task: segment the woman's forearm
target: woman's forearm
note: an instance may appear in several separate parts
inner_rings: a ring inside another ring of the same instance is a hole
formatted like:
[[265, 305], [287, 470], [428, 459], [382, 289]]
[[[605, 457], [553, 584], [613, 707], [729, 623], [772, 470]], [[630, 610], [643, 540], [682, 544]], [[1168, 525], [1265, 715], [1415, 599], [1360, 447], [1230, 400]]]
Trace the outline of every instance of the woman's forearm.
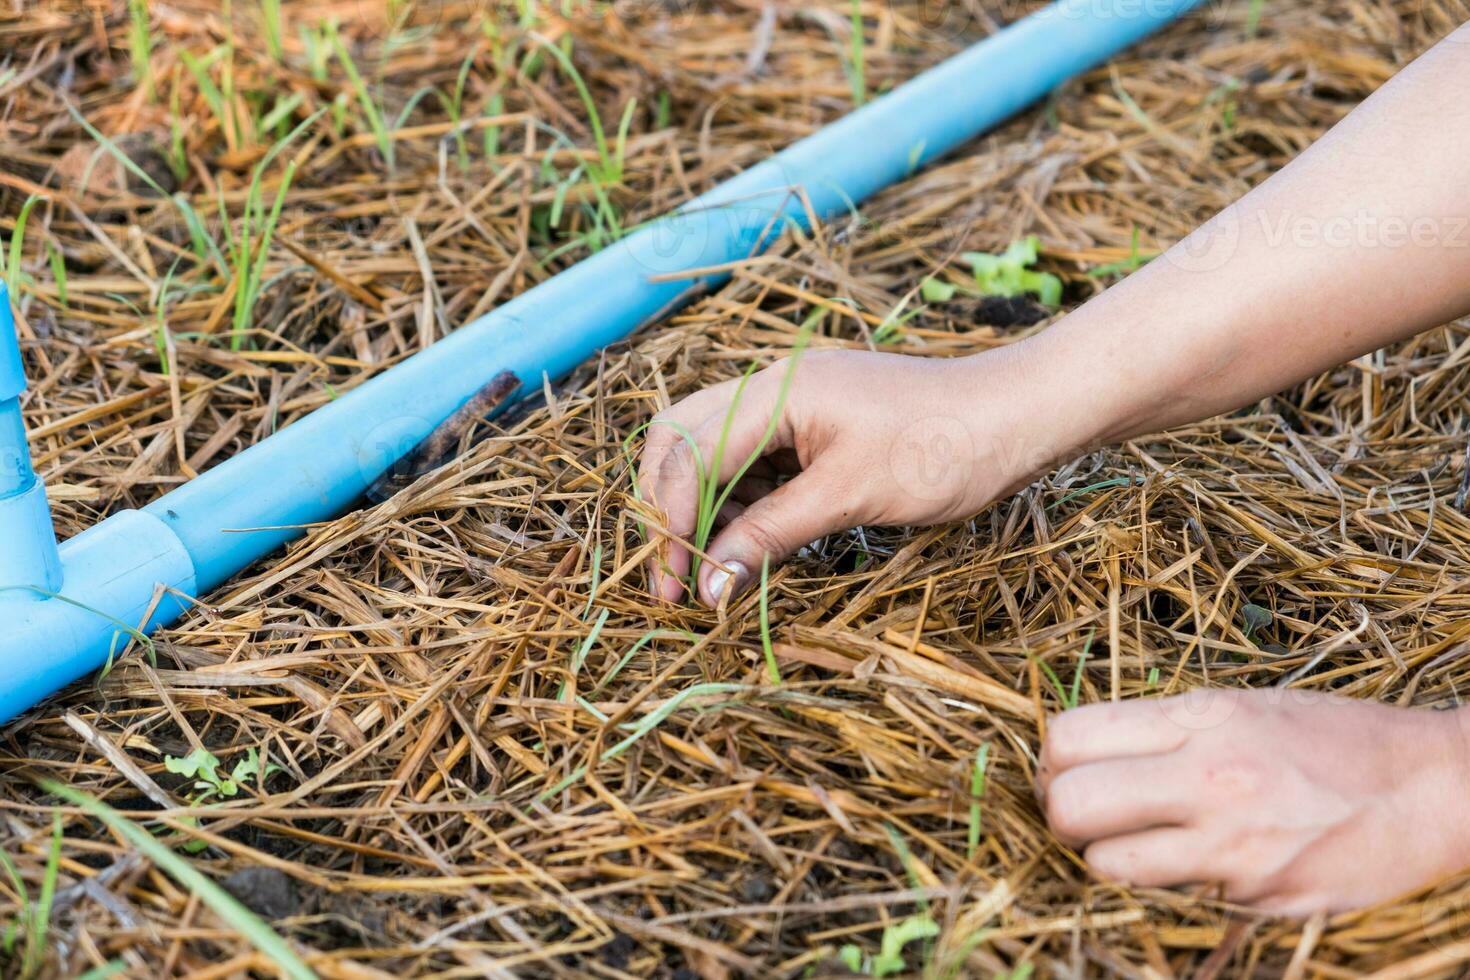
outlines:
[[1232, 410], [1348, 360], [1470, 312], [1470, 30], [1467, 26], [1401, 72], [1308, 151], [1174, 248], [1046, 331], [1021, 344], [1017, 361], [1036, 372], [1036, 381], [1059, 392], [1053, 450], [1062, 453], [1081, 445], [1116, 441]]

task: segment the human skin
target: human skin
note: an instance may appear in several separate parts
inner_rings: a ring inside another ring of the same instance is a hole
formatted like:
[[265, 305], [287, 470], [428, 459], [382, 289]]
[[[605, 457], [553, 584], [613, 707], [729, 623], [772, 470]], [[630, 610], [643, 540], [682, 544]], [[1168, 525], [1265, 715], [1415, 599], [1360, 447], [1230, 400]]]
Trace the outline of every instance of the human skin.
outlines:
[[[670, 602], [683, 598], [698, 486], [687, 431], [708, 461], [730, 419], [720, 478], [724, 482], [760, 443], [785, 385], [788, 395], [763, 462], [744, 479], [699, 572], [699, 599], [712, 606], [748, 585], [766, 556], [775, 561], [822, 535], [857, 525], [923, 525], [964, 518], [1086, 450], [1233, 410], [1351, 359], [1470, 312], [1470, 98], [1470, 29], [1468, 24], [1407, 67], [1302, 155], [1174, 248], [1049, 328], [1019, 343], [964, 359], [938, 360], [868, 352], [811, 352], [751, 377], [732, 411], [736, 382], [713, 386], [659, 413], [639, 461], [641, 495], [665, 513], [669, 547], [650, 570], [650, 589]], [[1212, 692], [1215, 724], [1203, 724], [1185, 701], [1154, 699], [1082, 707], [1053, 719], [1042, 751], [1039, 788], [1052, 830], [1105, 878], [1143, 886], [1222, 883], [1228, 897], [1279, 913], [1337, 911], [1381, 901], [1470, 865], [1470, 721], [1464, 710], [1437, 712], [1287, 692]]]

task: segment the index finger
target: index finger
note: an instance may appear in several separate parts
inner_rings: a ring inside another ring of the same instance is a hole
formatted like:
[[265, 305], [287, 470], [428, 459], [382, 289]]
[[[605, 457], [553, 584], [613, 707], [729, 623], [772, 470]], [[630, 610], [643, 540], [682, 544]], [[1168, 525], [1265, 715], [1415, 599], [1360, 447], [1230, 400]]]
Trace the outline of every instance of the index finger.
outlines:
[[1039, 778], [1043, 792], [1056, 776], [1077, 766], [1118, 758], [1169, 753], [1179, 748], [1188, 740], [1190, 730], [1178, 724], [1163, 708], [1163, 699], [1152, 699], [1098, 703], [1071, 709], [1053, 718], [1047, 726], [1047, 736], [1041, 752]]

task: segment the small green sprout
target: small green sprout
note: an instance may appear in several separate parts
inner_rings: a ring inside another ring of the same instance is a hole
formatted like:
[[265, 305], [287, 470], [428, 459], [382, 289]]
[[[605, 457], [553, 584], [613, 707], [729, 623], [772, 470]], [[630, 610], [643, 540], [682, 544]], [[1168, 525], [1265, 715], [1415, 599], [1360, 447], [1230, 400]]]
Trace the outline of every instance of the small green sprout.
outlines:
[[916, 306], [913, 310], [904, 311], [913, 294], [909, 294], [886, 315], [883, 320], [872, 332], [872, 342], [876, 345], [892, 343], [901, 335], [903, 326], [924, 310], [923, 306]]
[[1254, 39], [1258, 33], [1265, 5], [1265, 0], [1250, 0], [1245, 28], [1245, 36], [1249, 39]]
[[284, 50], [282, 44], [282, 25], [281, 0], [261, 0], [260, 4], [263, 29], [266, 37], [267, 49], [272, 59], [278, 63], [282, 63], [284, 59]]
[[5, 281], [12, 295], [16, 295], [20, 285], [25, 278], [21, 267], [24, 251], [27, 224], [31, 213], [39, 199], [37, 195], [31, 194], [24, 203], [16, 219], [10, 242], [8, 255], [5, 266]]
[[945, 302], [960, 294], [1011, 298], [1033, 293], [1045, 307], [1055, 308], [1061, 304], [1062, 281], [1053, 274], [1032, 269], [1039, 257], [1040, 242], [1038, 236], [1030, 235], [1014, 242], [1000, 255], [976, 252], [964, 252], [960, 257], [971, 266], [975, 287], [967, 288], [933, 277], [926, 278], [921, 284], [921, 296], [927, 302]]
[[838, 957], [847, 968], [854, 973], [880, 978], [906, 972], [908, 967], [902, 953], [903, 948], [911, 942], [933, 938], [941, 933], [939, 925], [929, 914], [908, 917], [885, 926], [881, 940], [879, 953], [872, 957], [865, 957], [860, 948], [852, 944], [843, 945], [838, 953]]
[[1241, 88], [1238, 79], [1230, 78], [1215, 88], [1207, 96], [1204, 103], [1207, 107], [1219, 103], [1221, 128], [1223, 132], [1230, 133], [1234, 130], [1238, 106], [1234, 94]]
[[1077, 707], [1080, 702], [1081, 684], [1085, 667], [1096, 632], [1095, 628], [1090, 632], [1078, 657], [1070, 689], [1065, 688], [1056, 672], [1046, 661], [1036, 658], [1036, 662], [1053, 686], [1064, 708], [1069, 710]]
[[[756, 446], [721, 489], [718, 478], [723, 466], [727, 441], [747, 383], [759, 366], [753, 362], [738, 383], [711, 458], [707, 463], [692, 433], [675, 423], [669, 422], [690, 447], [698, 489], [698, 506], [693, 541], [697, 552], [703, 552], [713, 533], [716, 517], [745, 473], [765, 452], [779, 425], [796, 371], [811, 336], [830, 311], [830, 307], [823, 304], [806, 317], [798, 329], [769, 422]], [[640, 499], [637, 476], [637, 465], [633, 458], [632, 445], [654, 422], [649, 421], [634, 429], [624, 441], [623, 451], [633, 483], [634, 495]], [[696, 552], [691, 562], [688, 584], [691, 594], [695, 591], [701, 560]]]
[[985, 741], [979, 748], [973, 766], [970, 789], [971, 800], [970, 805], [967, 850], [967, 858], [973, 859], [979, 847], [982, 822], [981, 801], [985, 790], [987, 761], [990, 749], [990, 741]]
[[151, 101], [154, 96], [154, 86], [151, 65], [152, 48], [153, 44], [147, 0], [129, 0], [128, 6], [130, 22], [128, 35], [130, 55], [134, 80], [145, 88], [146, 97]]
[[1274, 620], [1274, 616], [1270, 610], [1262, 606], [1251, 603], [1247, 603], [1241, 610], [1244, 625], [1242, 632], [1246, 639], [1250, 640], [1257, 632], [1270, 626]]
[[68, 287], [67, 270], [63, 253], [48, 241], [46, 248], [49, 261], [57, 291], [59, 301], [63, 307], [68, 307]]
[[316, 973], [300, 959], [291, 945], [272, 930], [268, 925], [212, 880], [150, 835], [147, 830], [127, 819], [105, 804], [71, 787], [45, 779], [43, 788], [102, 821], [209, 907], [223, 923], [245, 938], [271, 962], [279, 973], [290, 980], [314, 980]]
[[1101, 264], [1088, 271], [1088, 276], [1096, 278], [1121, 277], [1136, 270], [1157, 256], [1156, 254], [1144, 255], [1139, 251], [1139, 229], [1135, 225], [1131, 231], [1130, 246], [1129, 258], [1116, 262]]
[[0, 852], [0, 863], [17, 895], [21, 909], [19, 917], [0, 931], [0, 950], [8, 960], [15, 956], [17, 941], [23, 932], [25, 940], [20, 959], [20, 970], [16, 975], [27, 980], [40, 974], [44, 965], [47, 948], [46, 942], [59, 873], [61, 851], [62, 827], [59, 815], [53, 815], [52, 837], [39, 897], [33, 902], [16, 866], [4, 852]]
[[770, 679], [775, 684], [781, 684], [782, 678], [778, 663], [774, 653], [771, 636], [769, 612], [769, 578], [770, 556], [766, 553], [762, 559], [759, 605], [759, 618], [762, 646]]
[[281, 770], [279, 766], [262, 759], [253, 747], [247, 749], [244, 758], [240, 759], [226, 777], [221, 771], [223, 764], [209, 749], [199, 747], [183, 758], [165, 756], [164, 762], [166, 771], [195, 780], [193, 787], [197, 795], [190, 801], [196, 804], [215, 797], [233, 798], [239, 794], [241, 786], [253, 779], [260, 781]]

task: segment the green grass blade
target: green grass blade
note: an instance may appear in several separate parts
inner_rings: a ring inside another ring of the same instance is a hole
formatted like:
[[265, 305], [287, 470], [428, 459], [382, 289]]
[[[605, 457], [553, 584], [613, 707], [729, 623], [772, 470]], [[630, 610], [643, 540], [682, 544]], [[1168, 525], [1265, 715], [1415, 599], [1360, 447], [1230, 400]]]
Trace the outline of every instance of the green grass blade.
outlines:
[[329, 40], [354, 89], [361, 108], [381, 153], [390, 171], [396, 170], [395, 149], [381, 109], [374, 101], [355, 63], [338, 33], [333, 31]]
[[[822, 305], [801, 324], [794, 346], [767, 428], [756, 446], [727, 484], [722, 494], [716, 499], [712, 508], [712, 514], [717, 514], [728, 500], [734, 488], [753, 464], [763, 456], [780, 423], [800, 360], [816, 327], [830, 310]], [[709, 524], [713, 526], [712, 515]]]
[[620, 673], [638, 652], [655, 639], [662, 638], [682, 638], [692, 643], [697, 642], [695, 635], [687, 629], [654, 628], [639, 638], [623, 657], [617, 662], [589, 693], [588, 697], [594, 696], [598, 693]]
[[48, 242], [47, 247], [48, 257], [60, 303], [64, 308], [69, 306], [67, 270], [63, 253]]
[[62, 826], [59, 814], [54, 814], [52, 838], [40, 893], [36, 903], [31, 910], [31, 925], [24, 971], [27, 976], [37, 975], [43, 966], [46, 949], [46, 937], [49, 931], [51, 915], [59, 876], [62, 835]]
[[556, 60], [573, 84], [586, 110], [589, 123], [603, 171], [602, 179], [615, 183], [618, 181], [611, 176], [614, 171], [614, 162], [610, 154], [600, 116], [592, 96], [582, 76], [566, 53], [542, 36], [532, 33], [530, 38]]
[[979, 847], [982, 823], [981, 800], [984, 794], [986, 778], [986, 769], [991, 742], [985, 741], [979, 748], [973, 766], [970, 788], [970, 804], [967, 849], [967, 858], [973, 859]]
[[770, 557], [767, 553], [762, 559], [759, 605], [759, 618], [762, 646], [769, 677], [774, 684], [782, 684], [782, 678], [777, 660], [774, 654], [770, 628], [768, 594]]
[[291, 946], [267, 924], [217, 884], [139, 825], [127, 819], [107, 805], [69, 786], [50, 780], [43, 780], [43, 788], [100, 820], [201, 900], [228, 926], [238, 932], [292, 980], [314, 980], [316, 974], [298, 956]]
[[[604, 762], [616, 758], [654, 730], [681, 707], [685, 701], [696, 697], [744, 691], [743, 685], [727, 683], [701, 683], [680, 691], [634, 726], [632, 734], [603, 752], [597, 761]], [[538, 801], [544, 801], [572, 785], [584, 777], [588, 766], [580, 766], [558, 783], [538, 796]]]
[[26, 227], [31, 213], [39, 198], [36, 194], [31, 194], [24, 203], [17, 217], [10, 243], [5, 275], [6, 281], [12, 295], [16, 294], [20, 282]]

